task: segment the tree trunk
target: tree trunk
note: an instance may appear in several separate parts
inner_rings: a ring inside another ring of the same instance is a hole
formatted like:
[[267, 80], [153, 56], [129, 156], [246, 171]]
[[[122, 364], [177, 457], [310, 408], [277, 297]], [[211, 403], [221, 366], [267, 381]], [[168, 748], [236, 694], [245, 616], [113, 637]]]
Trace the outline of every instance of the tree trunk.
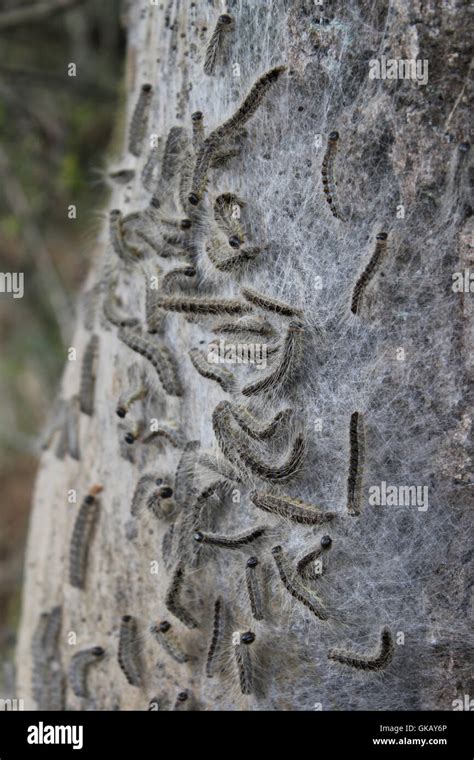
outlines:
[[[112, 245], [106, 223], [90, 276], [87, 299], [72, 342], [78, 359], [66, 362], [61, 398], [76, 397], [90, 336], [99, 336], [92, 415], [80, 413], [80, 459], [57, 456], [59, 430], [41, 459], [31, 522], [17, 663], [17, 696], [42, 708], [107, 709], [294, 710], [450, 710], [468, 692], [469, 604], [468, 437], [472, 419], [465, 393], [472, 369], [465, 361], [473, 329], [469, 287], [456, 290], [456, 276], [471, 265], [472, 229], [467, 202], [467, 2], [336, 2], [318, 6], [308, 0], [228, 4], [234, 22], [220, 36], [213, 73], [203, 73], [206, 43], [222, 8], [214, 4], [170, 1], [161, 5], [130, 4], [126, 87], [129, 124], [143, 83], [152, 83], [151, 111], [138, 158], [124, 150], [118, 168], [136, 169], [129, 184], [115, 186], [110, 208], [121, 209], [124, 238]], [[233, 115], [259, 77], [283, 64], [288, 69], [267, 79], [256, 112], [239, 117], [246, 134], [227, 124], [227, 134], [191, 149], [191, 113], [203, 111], [206, 136]], [[210, 341], [266, 346], [268, 368], [239, 363], [209, 364], [206, 378], [196, 370], [188, 352], [197, 348], [207, 362]], [[150, 299], [235, 299], [251, 311], [242, 315], [192, 315], [156, 308], [145, 321], [145, 283]], [[122, 300], [121, 316], [136, 317], [148, 339], [161, 350], [157, 374], [149, 360], [126, 344], [126, 331], [103, 316], [104, 302], [115, 309], [114, 293]], [[369, 76], [380, 58], [428, 61], [428, 82]], [[88, 697], [76, 695], [68, 674], [73, 655], [97, 645], [106, 653], [87, 673]], [[217, 322], [247, 323], [249, 316], [272, 326], [275, 338], [211, 332]], [[147, 394], [120, 420], [115, 409], [134, 372], [142, 373]], [[90, 537], [80, 534], [76, 516], [91, 488], [100, 509]], [[73, 556], [84, 539], [89, 548], [83, 589], [70, 584], [71, 541]], [[250, 436], [240, 407], [249, 405], [259, 431], [282, 410], [293, 409], [260, 440]], [[205, 192], [194, 206], [187, 198], [199, 185], [186, 179], [205, 155], [210, 155]], [[233, 536], [264, 525], [264, 534], [232, 547], [210, 544], [208, 533]], [[142, 171], [150, 155], [153, 136], [159, 136], [157, 169], [144, 188]], [[41, 635], [40, 615], [61, 607], [61, 624], [56, 638], [53, 614], [46, 637]], [[176, 160], [165, 150], [166, 136], [173, 126], [185, 127], [187, 138], [178, 134]], [[245, 286], [290, 305], [273, 307], [240, 294]], [[223, 224], [214, 202], [225, 193], [236, 194], [223, 209], [231, 215]], [[226, 258], [256, 246], [263, 250], [232, 267]], [[197, 275], [164, 280], [166, 271], [192, 265]], [[175, 432], [146, 442], [154, 420]], [[147, 473], [165, 482], [160, 487], [150, 478], [130, 509], [138, 481]], [[253, 490], [282, 498], [265, 500], [268, 512], [252, 503]], [[226, 243], [237, 227], [240, 207], [245, 242]], [[172, 228], [168, 217], [191, 219], [191, 229]], [[170, 362], [176, 362], [183, 395], [177, 392]], [[350, 651], [352, 660], [330, 655], [333, 649]], [[303, 439], [304, 459], [290, 460]], [[214, 631], [215, 600], [223, 614]], [[232, 149], [234, 154], [217, 162], [217, 153]], [[70, 430], [78, 406], [69, 404]], [[214, 632], [216, 648], [205, 672]], [[268, 388], [251, 387], [268, 375]], [[154, 239], [150, 247], [139, 233], [144, 231]], [[149, 206], [154, 192], [162, 206]], [[211, 455], [220, 475], [209, 468]]]

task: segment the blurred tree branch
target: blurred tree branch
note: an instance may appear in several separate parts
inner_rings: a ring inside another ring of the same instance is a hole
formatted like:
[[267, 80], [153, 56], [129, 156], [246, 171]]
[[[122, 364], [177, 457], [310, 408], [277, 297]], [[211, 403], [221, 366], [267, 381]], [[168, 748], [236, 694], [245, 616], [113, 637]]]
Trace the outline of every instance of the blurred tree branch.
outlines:
[[66, 11], [84, 1], [82, 0], [51, 0], [48, 2], [40, 2], [26, 6], [17, 10], [7, 11], [0, 14], [0, 32], [6, 29], [10, 29], [32, 23], [42, 22], [45, 19], [57, 13]]

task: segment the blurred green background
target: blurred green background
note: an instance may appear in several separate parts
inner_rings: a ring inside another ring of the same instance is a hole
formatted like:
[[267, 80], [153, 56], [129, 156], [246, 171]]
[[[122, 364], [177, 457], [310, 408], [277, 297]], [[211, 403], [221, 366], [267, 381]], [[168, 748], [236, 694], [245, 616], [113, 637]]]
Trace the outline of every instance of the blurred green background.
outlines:
[[[67, 346], [73, 330], [77, 294], [86, 275], [95, 236], [107, 198], [105, 167], [116, 138], [122, 97], [125, 53], [124, 4], [117, 0], [13, 0], [0, 2], [0, 265], [0, 272], [24, 272], [25, 297], [14, 300], [11, 294], [0, 293], [0, 665], [0, 695], [7, 693], [11, 669], [7, 663], [12, 654], [19, 612], [23, 555], [38, 454], [38, 438], [57, 392]], [[77, 209], [77, 219], [68, 219], [68, 208], [73, 203]], [[76, 63], [77, 77], [67, 76], [69, 63]], [[41, 5], [48, 11], [41, 17], [34, 17]]]

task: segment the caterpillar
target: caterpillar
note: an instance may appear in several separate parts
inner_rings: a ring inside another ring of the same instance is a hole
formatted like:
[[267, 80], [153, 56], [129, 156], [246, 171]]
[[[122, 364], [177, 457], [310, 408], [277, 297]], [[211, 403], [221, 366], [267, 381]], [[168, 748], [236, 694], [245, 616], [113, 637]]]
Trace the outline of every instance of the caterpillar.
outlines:
[[206, 50], [204, 64], [204, 73], [209, 76], [213, 74], [218, 56], [219, 52], [222, 48], [226, 34], [229, 32], [233, 24], [233, 17], [226, 13], [219, 16], [212, 34], [209, 40]]
[[185, 576], [184, 571], [184, 567], [182, 562], [178, 562], [175, 567], [172, 577], [171, 582], [166, 594], [165, 601], [165, 605], [170, 612], [188, 628], [193, 629], [200, 627], [198, 623], [193, 617], [181, 604], [179, 600], [180, 595], [184, 581]]
[[254, 689], [254, 683], [252, 659], [250, 652], [250, 645], [254, 642], [256, 637], [253, 632], [249, 631], [244, 633], [237, 632], [233, 633], [234, 653], [238, 673], [241, 692], [245, 695], [249, 695], [253, 693]]
[[248, 544], [261, 537], [266, 532], [266, 526], [257, 526], [233, 535], [214, 534], [198, 531], [194, 535], [194, 540], [198, 543], [202, 543], [223, 548], [234, 549]]
[[238, 300], [232, 299], [217, 299], [209, 298], [162, 296], [157, 299], [157, 306], [166, 310], [188, 314], [201, 315], [224, 314], [240, 314], [250, 311], [250, 307]]
[[124, 441], [129, 445], [133, 445], [143, 432], [144, 428], [144, 424], [143, 420], [131, 420], [127, 431], [124, 437]]
[[189, 655], [185, 653], [180, 644], [172, 629], [172, 624], [165, 620], [156, 625], [153, 625], [150, 629], [156, 640], [173, 660], [181, 664], [187, 663], [190, 659]]
[[131, 406], [137, 401], [145, 399], [148, 394], [149, 390], [146, 384], [142, 378], [136, 363], [128, 369], [128, 374], [130, 385], [127, 389], [120, 394], [117, 404], [116, 413], [120, 418], [125, 418], [130, 409]]
[[176, 470], [174, 486], [175, 498], [179, 506], [183, 506], [190, 495], [192, 490], [194, 478], [194, 473], [200, 445], [200, 441], [189, 441], [185, 446], [180, 459]]
[[101, 646], [96, 646], [88, 649], [82, 650], [74, 655], [71, 660], [69, 668], [69, 683], [74, 694], [79, 697], [87, 699], [90, 697], [87, 685], [87, 673], [90, 667], [101, 660], [105, 654], [105, 650]]
[[143, 443], [147, 444], [153, 442], [157, 439], [165, 439], [175, 448], [183, 448], [184, 444], [184, 439], [182, 431], [170, 426], [162, 425], [146, 435], [143, 439]]
[[[229, 245], [233, 248], [238, 248], [244, 242], [244, 234], [240, 219], [240, 209], [245, 207], [245, 202], [236, 195], [228, 192], [220, 195], [216, 198], [213, 208], [215, 221], [220, 230], [227, 236]], [[239, 213], [235, 214], [237, 208]]]
[[83, 589], [85, 585], [88, 554], [93, 532], [99, 513], [99, 502], [96, 495], [102, 488], [96, 487], [84, 498], [78, 512], [71, 537], [70, 548], [69, 577], [69, 581], [71, 585], [79, 589]]
[[156, 302], [158, 295], [158, 287], [152, 287], [152, 282], [156, 279], [158, 282], [158, 276], [162, 271], [158, 265], [144, 269], [145, 283], [145, 317], [148, 333], [153, 334], [163, 331], [165, 315], [164, 312], [156, 307]]
[[258, 79], [241, 105], [233, 115], [220, 126], [213, 130], [203, 142], [197, 153], [192, 179], [191, 190], [188, 196], [188, 200], [191, 205], [198, 205], [202, 197], [206, 184], [208, 170], [217, 150], [221, 147], [224, 140], [233, 136], [251, 117], [257, 110], [271, 87], [275, 84], [282, 72], [286, 70], [286, 66], [281, 66], [268, 71]]
[[381, 670], [390, 664], [393, 657], [394, 649], [393, 641], [391, 632], [389, 628], [385, 626], [382, 630], [380, 636], [380, 645], [379, 649], [375, 654], [369, 655], [356, 655], [352, 653], [336, 649], [331, 650], [328, 654], [328, 658], [342, 664], [350, 666], [356, 669], [365, 671], [372, 670]]
[[212, 416], [212, 425], [218, 443], [225, 457], [232, 462], [237, 457], [249, 469], [261, 478], [273, 481], [286, 480], [292, 478], [297, 473], [305, 453], [306, 446], [302, 434], [296, 437], [288, 457], [278, 466], [270, 465], [259, 459], [250, 451], [241, 438], [235, 436], [229, 423], [230, 411], [230, 403], [221, 401], [216, 407]]
[[146, 83], [142, 85], [138, 99], [131, 120], [129, 134], [129, 152], [136, 157], [140, 156], [148, 122], [149, 113], [153, 91], [151, 84]]
[[160, 346], [153, 342], [142, 333], [128, 328], [121, 328], [118, 333], [118, 337], [130, 348], [146, 358], [152, 365], [155, 369], [162, 385], [167, 394], [173, 396], [182, 396], [182, 387], [177, 373], [177, 369], [172, 358], [171, 354], [164, 345]]
[[238, 483], [242, 483], [243, 482], [238, 472], [231, 464], [224, 460], [218, 460], [213, 456], [204, 453], [199, 458], [199, 464], [203, 467], [215, 472], [221, 476], [227, 481]]
[[187, 139], [184, 127], [172, 127], [169, 132], [166, 141], [162, 163], [161, 176], [162, 182], [169, 184], [174, 178], [178, 171], [180, 164], [180, 157], [185, 147]]
[[247, 590], [250, 602], [252, 614], [255, 620], [263, 620], [263, 609], [260, 585], [256, 568], [258, 567], [259, 562], [257, 557], [253, 556], [247, 560], [245, 573]]
[[206, 244], [206, 252], [210, 261], [218, 271], [227, 272], [247, 262], [255, 259], [261, 252], [261, 248], [255, 246], [247, 248], [240, 248], [232, 245], [230, 252], [228, 248], [229, 243], [225, 243], [218, 238], [213, 238]]
[[122, 212], [118, 209], [112, 209], [109, 214], [109, 231], [112, 248], [120, 259], [127, 263], [134, 261], [141, 256], [140, 250], [129, 245], [125, 239], [123, 226], [124, 224], [124, 220], [122, 216]]
[[222, 598], [218, 597], [215, 602], [214, 607], [213, 629], [211, 641], [207, 655], [205, 671], [208, 678], [212, 678], [214, 676], [222, 655], [222, 650], [224, 641], [225, 627], [225, 610]]
[[362, 478], [363, 466], [365, 455], [365, 439], [363, 415], [359, 412], [355, 412], [351, 415], [350, 426], [350, 455], [349, 470], [347, 484], [347, 510], [350, 515], [357, 516], [360, 514], [360, 504], [362, 492]]
[[353, 290], [351, 305], [351, 310], [355, 315], [359, 314], [361, 301], [363, 295], [366, 288], [379, 266], [387, 248], [387, 240], [388, 236], [386, 232], [381, 232], [376, 237], [376, 243], [374, 252], [369, 262], [357, 282]]
[[297, 308], [278, 300], [258, 292], [248, 287], [241, 288], [241, 293], [246, 300], [262, 309], [284, 316], [303, 317], [303, 313], [301, 309]]
[[120, 169], [122, 170], [113, 171], [109, 173], [110, 179], [118, 184], [122, 185], [126, 185], [134, 179], [135, 175], [135, 170], [131, 169]]
[[212, 332], [217, 333], [231, 334], [237, 336], [245, 336], [249, 334], [272, 338], [274, 337], [275, 333], [274, 329], [270, 323], [258, 316], [247, 316], [234, 321], [228, 321], [222, 320], [214, 324], [211, 328]]
[[155, 476], [150, 474], [146, 474], [140, 477], [136, 485], [132, 499], [130, 512], [132, 516], [137, 516], [139, 512], [144, 499], [150, 488], [151, 484], [155, 482]]
[[146, 503], [147, 509], [153, 513], [157, 519], [162, 519], [166, 520], [173, 516], [176, 510], [176, 504], [172, 498], [173, 492], [170, 487], [165, 486], [153, 491], [148, 498]]
[[259, 441], [267, 440], [287, 426], [293, 414], [292, 408], [287, 408], [277, 413], [269, 423], [260, 424], [248, 408], [242, 405], [229, 406], [229, 411], [234, 419], [243, 431], [252, 438]]
[[141, 664], [138, 651], [138, 628], [136, 619], [130, 615], [124, 615], [121, 620], [118, 650], [118, 663], [129, 684], [138, 688], [142, 686]]
[[159, 150], [155, 147], [151, 149], [141, 174], [141, 181], [143, 186], [147, 191], [151, 191], [153, 185], [155, 169], [157, 165], [159, 157]]
[[334, 217], [342, 221], [347, 221], [347, 220], [340, 207], [337, 195], [336, 183], [334, 177], [334, 163], [338, 147], [339, 135], [338, 131], [332, 131], [329, 135], [327, 148], [322, 165], [322, 175], [323, 189], [329, 206]]
[[281, 546], [274, 546], [271, 551], [274, 560], [281, 580], [284, 586], [290, 595], [309, 609], [321, 620], [327, 620], [327, 614], [319, 600], [314, 595], [310, 594], [291, 566], [289, 560], [285, 555]]
[[332, 520], [336, 515], [332, 512], [322, 512], [321, 510], [298, 499], [256, 491], [251, 491], [250, 498], [256, 507], [262, 510], [291, 520], [296, 523], [310, 525], [318, 525]]
[[212, 380], [220, 385], [225, 392], [232, 393], [235, 389], [235, 380], [233, 374], [226, 368], [210, 363], [202, 352], [194, 348], [189, 351], [189, 356], [194, 367], [202, 377]]
[[298, 562], [296, 568], [298, 574], [305, 580], [314, 580], [322, 573], [316, 573], [314, 569], [314, 564], [323, 553], [330, 548], [332, 544], [332, 538], [328, 535], [321, 537], [320, 546], [303, 556]]
[[259, 394], [263, 392], [267, 392], [274, 391], [286, 382], [288, 382], [297, 364], [298, 354], [301, 353], [301, 348], [303, 329], [300, 322], [290, 322], [280, 354], [280, 361], [272, 370], [259, 380], [245, 386], [241, 391], [243, 395], [248, 396]]
[[50, 611], [41, 614], [33, 635], [31, 647], [32, 661], [32, 691], [33, 697], [39, 709], [48, 710], [64, 710], [64, 687], [62, 671], [60, 666], [58, 648], [58, 642], [62, 620], [62, 609], [59, 605]]
[[200, 146], [204, 139], [204, 132], [203, 113], [200, 111], [195, 111], [191, 116], [193, 139], [193, 146], [195, 150]]
[[79, 401], [77, 396], [75, 396], [65, 403], [63, 410], [63, 422], [55, 453], [59, 459], [63, 459], [68, 454], [79, 462], [81, 457], [80, 453], [79, 434]]
[[186, 710], [190, 710], [190, 704], [189, 693], [186, 691], [182, 691], [178, 693], [176, 698], [173, 710], [175, 711]]
[[163, 278], [161, 284], [161, 289], [162, 293], [168, 294], [173, 291], [182, 278], [194, 278], [196, 275], [196, 270], [194, 266], [190, 265], [176, 268], [167, 272]]
[[94, 402], [95, 386], [99, 345], [99, 339], [97, 335], [92, 335], [85, 348], [82, 361], [79, 394], [79, 403], [81, 412], [92, 417], [94, 410]]
[[103, 303], [103, 313], [108, 322], [117, 327], [131, 326], [135, 326], [140, 322], [137, 318], [132, 316], [128, 316], [123, 312], [120, 309], [119, 301], [113, 289], [113, 283], [108, 288]]

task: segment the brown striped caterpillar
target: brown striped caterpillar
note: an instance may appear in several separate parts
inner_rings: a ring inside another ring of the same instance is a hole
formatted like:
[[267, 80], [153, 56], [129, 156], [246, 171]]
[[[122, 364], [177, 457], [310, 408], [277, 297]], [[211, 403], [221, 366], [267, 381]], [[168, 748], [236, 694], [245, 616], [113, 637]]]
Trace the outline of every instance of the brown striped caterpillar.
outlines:
[[99, 513], [99, 502], [96, 495], [101, 489], [101, 487], [95, 487], [83, 500], [78, 512], [71, 537], [70, 546], [69, 579], [70, 584], [79, 589], [84, 589], [86, 577], [88, 554], [94, 529]]
[[317, 573], [314, 569], [314, 565], [321, 555], [330, 548], [332, 544], [332, 538], [328, 535], [321, 537], [320, 546], [303, 556], [298, 562], [296, 568], [298, 574], [305, 580], [316, 580], [321, 574], [321, 572]]
[[265, 392], [273, 392], [289, 381], [297, 366], [302, 347], [303, 330], [301, 322], [290, 322], [280, 354], [278, 364], [272, 370], [259, 380], [249, 384], [242, 388], [242, 394], [246, 396], [254, 395]]
[[230, 192], [219, 195], [215, 200], [213, 208], [215, 221], [218, 227], [221, 231], [228, 239], [228, 244], [233, 248], [239, 248], [244, 240], [244, 234], [240, 219], [240, 209], [246, 206], [245, 202], [236, 195]]
[[355, 516], [360, 515], [360, 505], [362, 493], [362, 487], [363, 467], [365, 455], [365, 439], [364, 422], [362, 413], [355, 412], [351, 415], [350, 426], [350, 457], [348, 478], [347, 485], [347, 506], [348, 514]]
[[298, 472], [306, 450], [305, 442], [302, 434], [296, 437], [287, 458], [278, 465], [269, 464], [257, 458], [247, 446], [241, 435], [235, 433], [229, 423], [230, 417], [230, 402], [220, 402], [216, 407], [212, 416], [213, 429], [219, 446], [225, 457], [232, 463], [240, 459], [244, 466], [263, 479], [274, 481], [286, 480], [295, 476]]
[[367, 655], [356, 655], [350, 652], [334, 649], [328, 653], [328, 658], [342, 664], [350, 666], [356, 669], [365, 671], [374, 670], [380, 670], [389, 665], [393, 657], [394, 647], [391, 631], [388, 627], [384, 627], [381, 632], [380, 637], [381, 640], [379, 649], [375, 654]]
[[239, 314], [247, 312], [252, 309], [241, 301], [234, 299], [221, 299], [173, 296], [157, 298], [157, 306], [166, 310], [173, 311], [180, 313], [199, 315], [226, 314]]
[[174, 535], [174, 524], [172, 523], [165, 532], [163, 536], [161, 546], [161, 550], [163, 562], [167, 572], [171, 572], [172, 560], [173, 543]]
[[255, 634], [249, 631], [244, 633], [234, 632], [232, 639], [234, 647], [234, 654], [238, 672], [241, 692], [245, 695], [249, 695], [253, 693], [254, 689], [254, 681], [252, 660], [250, 650], [250, 646], [255, 640]]
[[152, 443], [163, 439], [167, 441], [175, 448], [183, 448], [185, 442], [183, 432], [175, 427], [167, 425], [161, 425], [143, 437], [143, 443], [146, 444]]
[[199, 458], [199, 464], [203, 467], [212, 471], [218, 474], [227, 481], [232, 482], [239, 483], [243, 482], [237, 470], [229, 463], [223, 459], [217, 459], [211, 455], [204, 453]]
[[181, 284], [181, 280], [184, 278], [194, 278], [196, 275], [196, 270], [194, 266], [190, 265], [176, 268], [167, 272], [163, 278], [161, 284], [161, 289], [162, 293], [168, 294], [175, 290], [176, 286]]
[[121, 328], [118, 333], [118, 337], [130, 348], [146, 358], [152, 365], [155, 369], [165, 392], [169, 395], [174, 396], [182, 396], [182, 387], [177, 372], [177, 368], [171, 353], [163, 344], [159, 345], [138, 331], [128, 328]]
[[232, 116], [220, 126], [213, 130], [203, 142], [197, 153], [193, 174], [191, 188], [188, 198], [189, 204], [196, 205], [200, 202], [206, 186], [208, 170], [217, 150], [221, 148], [224, 140], [231, 138], [251, 117], [256, 111], [269, 91], [286, 67], [281, 66], [273, 69], [261, 76], [253, 86], [242, 104]]
[[286, 316], [297, 316], [301, 317], [303, 313], [301, 309], [296, 308], [278, 300], [260, 293], [252, 289], [245, 287], [240, 291], [246, 300], [262, 309], [278, 314]]
[[103, 658], [105, 651], [102, 647], [97, 646], [88, 649], [82, 650], [75, 654], [71, 659], [69, 667], [69, 683], [74, 694], [78, 697], [86, 699], [90, 697], [87, 685], [87, 674], [90, 667], [98, 662]]
[[118, 663], [129, 684], [138, 688], [142, 686], [141, 664], [139, 656], [139, 649], [138, 628], [136, 619], [129, 615], [124, 615], [121, 620], [118, 650]]
[[237, 320], [233, 321], [227, 321], [223, 320], [214, 324], [211, 329], [215, 333], [220, 333], [229, 334], [237, 336], [258, 335], [264, 337], [272, 338], [275, 334], [274, 328], [270, 323], [258, 316], [244, 316]]
[[191, 116], [193, 139], [193, 146], [195, 150], [200, 146], [204, 139], [204, 132], [203, 113], [200, 111], [195, 111]]
[[253, 556], [247, 560], [246, 567], [246, 584], [253, 617], [257, 620], [263, 620], [263, 611], [261, 591], [258, 576], [257, 569], [259, 562], [257, 557]]
[[159, 156], [159, 149], [155, 147], [151, 149], [141, 174], [141, 181], [143, 186], [147, 191], [151, 191], [153, 187], [155, 170], [158, 162]]
[[99, 339], [97, 335], [92, 335], [85, 348], [82, 360], [79, 395], [79, 400], [80, 410], [85, 414], [92, 416], [94, 411], [94, 399], [99, 347]]
[[142, 85], [138, 99], [131, 120], [129, 134], [129, 142], [128, 147], [131, 154], [137, 157], [141, 154], [142, 147], [147, 127], [152, 96], [153, 92], [153, 87], [147, 83]]
[[233, 18], [228, 14], [226, 13], [219, 16], [212, 34], [207, 45], [203, 69], [205, 74], [209, 76], [213, 74], [218, 56], [223, 47], [225, 36], [231, 29], [233, 25]]
[[190, 658], [188, 654], [183, 651], [178, 639], [172, 630], [172, 626], [168, 621], [164, 620], [157, 625], [153, 625], [150, 630], [156, 640], [173, 660], [181, 664], [188, 662]]
[[174, 486], [175, 496], [176, 502], [180, 507], [184, 506], [192, 491], [194, 479], [194, 473], [200, 445], [200, 441], [189, 441], [185, 446], [180, 459], [176, 470]]
[[180, 596], [185, 577], [183, 562], [178, 562], [175, 567], [172, 577], [171, 582], [166, 594], [165, 601], [165, 605], [170, 612], [188, 628], [192, 629], [200, 627], [198, 623], [193, 617], [182, 605], [180, 601]]
[[240, 405], [232, 405], [229, 410], [233, 418], [244, 432], [252, 438], [260, 441], [267, 440], [273, 437], [276, 433], [280, 433], [288, 424], [293, 414], [292, 408], [287, 408], [277, 413], [270, 422], [261, 424], [246, 406]]
[[281, 546], [274, 546], [271, 551], [282, 582], [288, 593], [305, 606], [321, 620], [327, 620], [327, 614], [319, 600], [315, 595], [310, 593], [302, 582], [297, 576]]
[[111, 244], [113, 249], [119, 258], [128, 263], [135, 261], [141, 256], [141, 251], [137, 248], [129, 245], [125, 238], [124, 229], [124, 221], [120, 209], [112, 209], [109, 215], [109, 231]]
[[359, 315], [362, 296], [366, 288], [379, 266], [387, 248], [387, 240], [388, 236], [386, 232], [381, 232], [376, 237], [376, 244], [374, 252], [369, 262], [361, 275], [357, 281], [352, 294], [351, 309], [352, 313]]
[[130, 407], [137, 401], [144, 399], [148, 394], [149, 390], [140, 370], [136, 364], [132, 364], [128, 369], [127, 373], [130, 386], [120, 394], [117, 405], [116, 413], [120, 418], [124, 418], [130, 410]]
[[56, 606], [48, 613], [41, 614], [33, 635], [31, 647], [32, 661], [32, 691], [33, 697], [39, 709], [48, 710], [64, 710], [64, 688], [63, 677], [59, 659], [58, 642], [62, 619], [62, 607]]
[[206, 677], [211, 678], [214, 676], [219, 665], [223, 647], [225, 631], [225, 610], [222, 598], [218, 597], [215, 602], [214, 607], [213, 629], [211, 641], [208, 652], [206, 662]]
[[228, 272], [238, 267], [247, 262], [254, 260], [261, 252], [261, 248], [257, 247], [239, 248], [239, 245], [230, 247], [230, 243], [225, 242], [217, 237], [213, 237], [206, 245], [206, 252], [209, 259], [216, 269], [223, 272]]
[[291, 497], [256, 491], [252, 491], [249, 496], [256, 507], [262, 510], [293, 521], [300, 524], [313, 525], [318, 525], [332, 520], [336, 515], [332, 512], [323, 512], [318, 508]]
[[239, 548], [250, 543], [264, 535], [267, 526], [258, 526], [232, 535], [214, 534], [198, 531], [193, 535], [196, 542], [229, 549]]
[[168, 134], [163, 155], [161, 173], [161, 182], [169, 184], [173, 180], [177, 173], [180, 166], [180, 157], [186, 145], [187, 140], [185, 128], [181, 127], [172, 127]]
[[202, 377], [212, 380], [220, 385], [225, 392], [232, 393], [235, 389], [235, 379], [233, 374], [226, 368], [210, 363], [202, 352], [195, 348], [189, 351], [190, 358], [194, 367]]
[[323, 188], [325, 195], [333, 216], [342, 221], [348, 221], [342, 211], [338, 200], [336, 184], [334, 177], [334, 164], [338, 146], [339, 134], [337, 131], [332, 131], [328, 137], [328, 144], [322, 165], [322, 176]]

